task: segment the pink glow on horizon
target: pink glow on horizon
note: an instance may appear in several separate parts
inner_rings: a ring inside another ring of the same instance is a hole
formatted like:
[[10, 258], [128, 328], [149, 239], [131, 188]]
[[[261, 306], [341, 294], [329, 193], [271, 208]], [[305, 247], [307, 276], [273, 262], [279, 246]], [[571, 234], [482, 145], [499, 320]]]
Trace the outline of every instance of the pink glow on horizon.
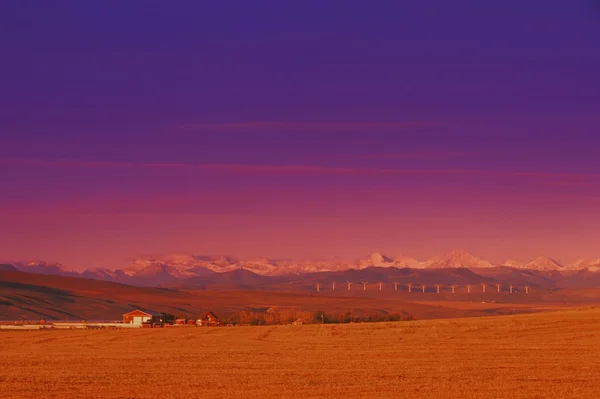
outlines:
[[193, 164], [187, 163], [146, 163], [102, 161], [64, 160], [17, 159], [0, 159], [0, 165], [8, 166], [33, 167], [64, 167], [87, 168], [105, 168], [138, 169], [153, 168], [176, 169], [194, 169], [212, 171], [222, 171], [234, 173], [294, 173], [344, 175], [342, 174], [361, 175], [434, 176], [438, 175], [443, 176], [451, 175], [464, 176], [481, 176], [495, 178], [535, 178], [551, 180], [555, 184], [561, 184], [555, 179], [567, 179], [564, 184], [577, 183], [570, 180], [600, 180], [600, 173], [586, 172], [573, 173], [569, 172], [551, 172], [506, 170], [500, 171], [477, 169], [401, 169], [366, 167], [344, 167], [292, 164], [288, 165], [250, 164], [220, 163]]
[[[0, 227], [0, 257], [7, 259], [54, 259], [79, 270], [96, 265], [111, 267], [122, 266], [124, 260], [147, 253], [179, 252], [288, 257], [327, 256], [360, 257], [372, 252], [381, 252], [393, 255], [402, 253], [424, 259], [461, 247], [498, 263], [508, 257], [530, 259], [541, 254], [567, 261], [589, 253], [599, 238], [596, 226], [600, 224], [598, 173], [572, 173], [438, 169], [434, 170], [361, 167], [332, 167], [309, 165], [254, 165], [20, 160], [0, 160], [0, 165], [24, 172], [21, 179], [8, 182], [6, 195], [0, 203], [4, 223]], [[11, 192], [21, 192], [20, 196], [11, 197]]]
[[[4, 258], [19, 259], [54, 259], [79, 270], [99, 264], [109, 267], [121, 266], [125, 260], [150, 252], [155, 253], [187, 252], [194, 253], [221, 253], [242, 256], [307, 257], [338, 256], [345, 258], [361, 257], [376, 251], [392, 255], [404, 254], [423, 259], [458, 248], [464, 248], [490, 260], [499, 262], [508, 258], [530, 259], [539, 254], [547, 255], [565, 262], [572, 261], [580, 255], [598, 256], [589, 251], [600, 238], [595, 227], [600, 220], [578, 220], [570, 215], [560, 215], [549, 221], [538, 214], [521, 220], [496, 218], [491, 212], [476, 212], [475, 214], [439, 215], [424, 217], [377, 215], [313, 215], [304, 212], [283, 220], [280, 215], [269, 216], [248, 214], [165, 214], [146, 213], [99, 215], [95, 214], [31, 214], [11, 215], [0, 230], [3, 239], [0, 248]], [[557, 236], [556, 228], [563, 232]]]
[[505, 256], [529, 259], [542, 253], [567, 262], [587, 252], [600, 237], [596, 227], [600, 222], [597, 210], [599, 197], [577, 195], [570, 193], [555, 194], [502, 192], [502, 187], [451, 192], [448, 196], [438, 185], [407, 193], [404, 189], [337, 189], [308, 192], [302, 189], [239, 190], [198, 195], [109, 195], [61, 201], [42, 201], [0, 206], [5, 222], [0, 228], [0, 253], [6, 259], [55, 259], [77, 269], [103, 264], [107, 267], [121, 266], [125, 259], [148, 253], [180, 252], [289, 257], [326, 256], [359, 257], [375, 251], [391, 254], [402, 253], [424, 259], [457, 248], [464, 248], [494, 261], [502, 261]]

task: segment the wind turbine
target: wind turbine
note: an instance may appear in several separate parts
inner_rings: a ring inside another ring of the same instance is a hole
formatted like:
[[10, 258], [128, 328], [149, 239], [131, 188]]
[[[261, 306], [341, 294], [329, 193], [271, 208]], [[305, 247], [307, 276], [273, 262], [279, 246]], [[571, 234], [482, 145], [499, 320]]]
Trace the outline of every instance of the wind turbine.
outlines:
[[482, 290], [484, 294], [486, 291], [486, 287], [485, 283], [482, 283]]
[[317, 292], [320, 292], [320, 284], [318, 283], [316, 284]]
[[398, 289], [398, 284], [396, 281], [394, 284], [394, 291], [397, 291]]
[[408, 292], [411, 293], [411, 291], [412, 283], [408, 283]]
[[335, 287], [336, 283], [334, 282], [332, 282], [332, 290], [335, 291]]
[[350, 290], [351, 290], [351, 285], [353, 284], [349, 281], [347, 281], [347, 289]]
[[441, 293], [440, 292], [440, 285], [438, 285], [440, 284], [436, 285], [437, 290], [437, 294]]
[[381, 292], [382, 288], [382, 282], [379, 282], [379, 289]]
[[367, 282], [361, 282], [363, 285], [363, 290], [366, 291]]
[[497, 292], [500, 293], [500, 289], [501, 285], [500, 284], [496, 284], [497, 286]]
[[422, 284], [422, 292], [425, 293], [425, 286], [426, 285]]

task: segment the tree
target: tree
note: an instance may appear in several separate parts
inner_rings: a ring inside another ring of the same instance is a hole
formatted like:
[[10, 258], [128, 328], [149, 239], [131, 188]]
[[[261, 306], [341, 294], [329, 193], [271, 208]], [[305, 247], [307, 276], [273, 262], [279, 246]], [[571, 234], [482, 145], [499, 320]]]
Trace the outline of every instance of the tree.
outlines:
[[174, 324], [175, 320], [176, 320], [176, 316], [172, 314], [163, 312], [162, 314], [161, 312], [161, 318], [164, 323], [173, 324]]

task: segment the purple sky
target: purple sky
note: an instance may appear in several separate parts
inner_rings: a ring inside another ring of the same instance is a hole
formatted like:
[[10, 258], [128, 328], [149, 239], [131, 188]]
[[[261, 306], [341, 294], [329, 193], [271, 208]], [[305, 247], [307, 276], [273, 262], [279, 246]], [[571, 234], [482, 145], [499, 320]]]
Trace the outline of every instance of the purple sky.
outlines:
[[410, 0], [398, 2], [284, 1], [193, 2], [135, 1], [5, 1], [0, 4], [0, 259], [42, 258], [60, 261], [77, 268], [121, 265], [126, 259], [143, 254], [175, 251], [284, 256], [358, 256], [373, 251], [426, 257], [460, 247], [497, 262], [508, 256], [526, 260], [542, 253], [566, 262], [578, 256], [600, 256], [600, 72], [600, 9], [591, 1], [550, 1]]

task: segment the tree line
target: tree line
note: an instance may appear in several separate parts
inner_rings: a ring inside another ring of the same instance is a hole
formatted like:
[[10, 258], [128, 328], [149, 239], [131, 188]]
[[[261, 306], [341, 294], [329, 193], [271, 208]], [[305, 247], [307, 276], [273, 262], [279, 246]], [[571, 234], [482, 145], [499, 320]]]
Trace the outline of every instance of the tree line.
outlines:
[[[315, 324], [328, 324], [361, 323], [395, 321], [403, 321], [414, 320], [411, 314], [406, 312], [386, 312], [382, 311], [378, 312], [350, 311], [341, 312], [307, 311], [288, 309], [273, 309], [263, 308], [263, 309], [239, 311], [226, 316], [219, 320], [223, 323], [237, 325], [280, 325], [291, 324], [301, 319], [302, 323]], [[173, 324], [176, 319], [199, 319], [198, 315], [185, 314], [181, 313], [176, 314], [162, 313], [162, 320], [166, 323]]]
[[352, 311], [343, 312], [307, 311], [282, 310], [278, 311], [264, 311], [260, 312], [254, 311], [240, 311], [230, 316], [229, 322], [233, 324], [262, 325], [274, 325], [291, 324], [298, 320], [312, 324], [333, 324], [371, 322], [396, 321], [414, 320], [411, 314], [405, 312], [385, 313], [377, 313], [379, 312], [356, 314]]

